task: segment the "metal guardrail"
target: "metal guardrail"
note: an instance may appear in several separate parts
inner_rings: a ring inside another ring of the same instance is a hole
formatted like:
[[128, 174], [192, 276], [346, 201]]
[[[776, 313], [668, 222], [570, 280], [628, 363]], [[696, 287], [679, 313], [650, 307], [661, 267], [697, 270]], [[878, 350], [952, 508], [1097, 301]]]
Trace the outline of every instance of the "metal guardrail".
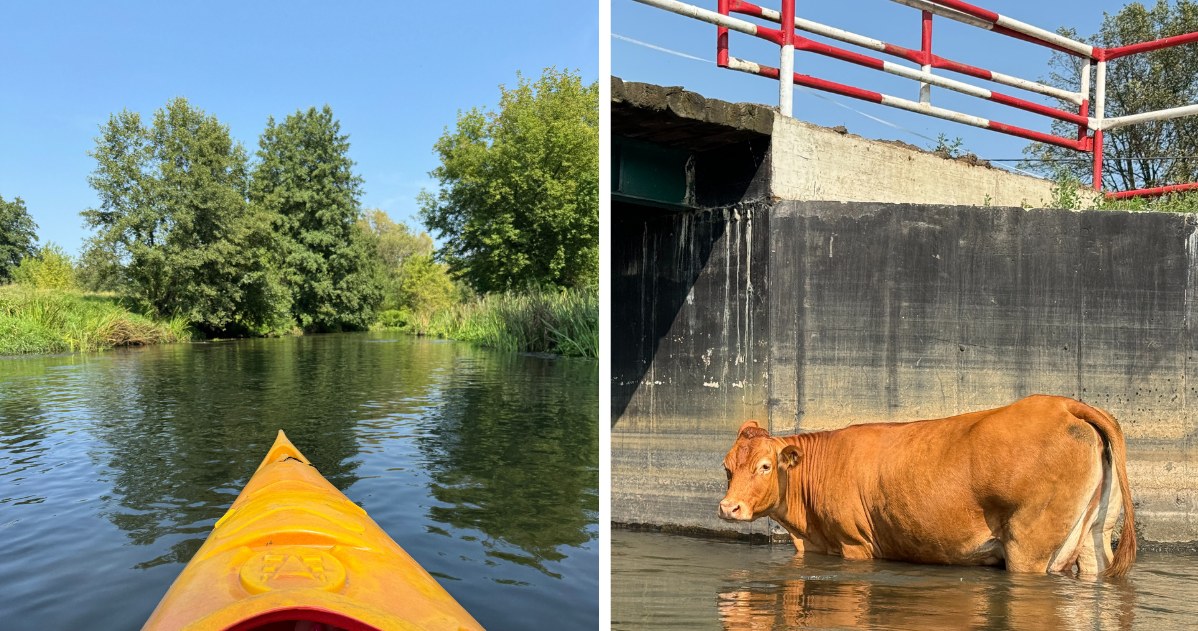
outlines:
[[[959, 0], [890, 0], [922, 12], [921, 49], [910, 49], [795, 16], [795, 0], [781, 0], [781, 11], [763, 7], [744, 0], [718, 0], [718, 10], [713, 11], [675, 0], [635, 0], [644, 4], [717, 25], [717, 66], [779, 80], [779, 110], [783, 115], [792, 116], [794, 84], [1092, 154], [1093, 160], [1093, 189], [1101, 192], [1104, 131], [1148, 121], [1158, 121], [1198, 114], [1198, 104], [1108, 118], [1104, 117], [1107, 62], [1121, 57], [1198, 42], [1198, 32], [1113, 48], [1092, 46]], [[949, 19], [1079, 57], [1083, 62], [1076, 92], [948, 59], [932, 52], [933, 15]], [[794, 72], [795, 50], [817, 54], [920, 82], [919, 100], [911, 100]], [[1058, 136], [932, 105], [931, 87], [935, 86], [1078, 125], [1077, 137]], [[779, 64], [774, 67], [731, 56], [729, 50], [729, 31], [751, 35], [779, 46]], [[936, 74], [936, 68], [1049, 97], [1074, 105], [1076, 110], [1053, 107]], [[1106, 193], [1112, 199], [1157, 195], [1198, 188], [1198, 182]], [[919, 69], [812, 40], [795, 31], [813, 34], [919, 65]], [[775, 29], [733, 15], [746, 15], [778, 25]], [[1094, 112], [1090, 111], [1091, 74], [1094, 78]]]

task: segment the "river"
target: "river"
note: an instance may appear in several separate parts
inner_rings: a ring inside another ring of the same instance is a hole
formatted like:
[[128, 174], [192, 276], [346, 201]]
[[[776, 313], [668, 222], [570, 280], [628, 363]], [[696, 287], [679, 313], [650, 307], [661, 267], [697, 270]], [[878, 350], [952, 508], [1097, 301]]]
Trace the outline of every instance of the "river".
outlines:
[[493, 352], [463, 344], [368, 333], [170, 345], [95, 354], [0, 358], [0, 608], [6, 629], [137, 629], [238, 493], [282, 428], [325, 477], [365, 510], [488, 629], [596, 629], [598, 622], [598, 363], [593, 361]]
[[745, 542], [714, 540], [612, 529], [612, 630], [630, 631], [638, 629], [748, 631], [807, 629], [935, 630], [1114, 630], [1137, 629], [1166, 631], [1192, 629], [1198, 621], [1198, 556], [1142, 551], [1128, 578], [1118, 580], [1081, 580], [1067, 576], [1012, 574], [996, 568], [944, 567], [881, 561], [851, 561], [813, 553], [798, 559], [790, 543], [751, 545]]

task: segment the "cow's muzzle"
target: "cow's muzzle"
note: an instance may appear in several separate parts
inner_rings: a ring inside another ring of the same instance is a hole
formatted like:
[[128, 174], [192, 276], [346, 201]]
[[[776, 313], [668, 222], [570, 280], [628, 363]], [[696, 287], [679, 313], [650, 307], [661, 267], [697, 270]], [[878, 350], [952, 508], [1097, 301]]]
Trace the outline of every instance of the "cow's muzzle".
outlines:
[[743, 502], [726, 498], [720, 502], [718, 512], [720, 518], [729, 521], [750, 521], [752, 518], [751, 512]]

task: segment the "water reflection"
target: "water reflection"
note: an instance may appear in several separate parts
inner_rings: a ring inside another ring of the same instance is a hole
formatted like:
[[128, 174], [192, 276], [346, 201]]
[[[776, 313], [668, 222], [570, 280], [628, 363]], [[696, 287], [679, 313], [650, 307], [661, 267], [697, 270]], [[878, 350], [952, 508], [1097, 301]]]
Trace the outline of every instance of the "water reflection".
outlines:
[[1087, 582], [1067, 577], [1011, 574], [992, 569], [922, 567], [879, 562], [840, 566], [828, 574], [815, 573], [800, 560], [756, 570], [731, 572], [726, 580], [730, 589], [717, 593], [717, 610], [722, 627], [729, 631], [813, 628], [928, 629], [1132, 629], [1136, 593], [1124, 582]]
[[138, 546], [150, 546], [166, 535], [174, 541], [165, 552], [143, 560], [136, 567], [187, 562], [202, 542], [215, 521], [231, 503], [281, 427], [308, 440], [318, 440], [323, 473], [343, 484], [352, 483], [352, 458], [358, 451], [345, 413], [352, 400], [332, 394], [342, 392], [336, 372], [323, 368], [320, 359], [328, 350], [270, 340], [246, 343], [162, 347], [115, 363], [88, 392], [87, 406], [95, 415], [93, 433], [104, 445], [93, 453], [102, 466], [113, 497], [104, 515]]
[[52, 415], [48, 409], [62, 402], [62, 393], [71, 391], [73, 360], [68, 357], [51, 357], [39, 362], [13, 362], [6, 379], [7, 384], [0, 394], [0, 462], [6, 463], [2, 472], [9, 480], [12, 490], [0, 494], [0, 506], [43, 503], [47, 498], [36, 481], [38, 475], [55, 466], [52, 458], [48, 457], [52, 446], [48, 440], [51, 433]]
[[[494, 353], [459, 344], [365, 335], [331, 335], [157, 347], [92, 355], [0, 359], [0, 533], [2, 537], [0, 611], [34, 629], [83, 628], [102, 618], [107, 628], [137, 628], [237, 495], [281, 427], [332, 483], [360, 504], [429, 571], [448, 580], [446, 588], [488, 628], [594, 628], [597, 622], [598, 363]], [[73, 585], [72, 608], [54, 600], [63, 584]]]
[[[564, 559], [563, 546], [580, 546], [594, 538], [598, 507], [597, 399], [586, 394], [595, 393], [596, 375], [594, 363], [515, 355], [495, 361], [460, 360], [442, 384], [442, 403], [431, 416], [435, 430], [417, 438], [427, 456], [432, 495], [445, 505], [430, 507], [431, 518], [459, 529], [480, 530], [487, 538], [487, 556], [527, 565], [555, 577], [544, 562]], [[564, 378], [573, 383], [564, 386], [556, 382]], [[561, 362], [569, 362], [564, 377]]]
[[1126, 579], [1086, 581], [1064, 576], [1011, 574], [998, 569], [933, 566], [881, 561], [850, 561], [812, 553], [797, 559], [790, 545], [759, 545], [612, 529], [611, 604], [613, 630], [757, 631], [802, 629], [1003, 630], [1050, 629], [1056, 630], [1135, 629], [1173, 631], [1192, 628], [1198, 617], [1198, 555], [1142, 552], [1130, 575]]

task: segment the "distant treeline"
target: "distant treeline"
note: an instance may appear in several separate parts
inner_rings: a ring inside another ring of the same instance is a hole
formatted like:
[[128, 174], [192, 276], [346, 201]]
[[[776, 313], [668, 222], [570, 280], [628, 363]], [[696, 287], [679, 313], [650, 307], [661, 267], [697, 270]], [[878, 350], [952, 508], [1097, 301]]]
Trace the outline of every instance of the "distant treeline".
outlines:
[[[380, 323], [424, 334], [452, 334], [446, 323], [493, 293], [541, 296], [529, 304], [580, 303], [573, 295], [595, 296], [598, 273], [598, 84], [584, 86], [576, 74], [549, 69], [534, 83], [519, 77], [515, 89], [501, 88], [499, 112], [465, 111], [434, 147], [443, 162], [432, 174], [439, 183], [438, 191], [420, 194], [421, 218], [443, 243], [437, 252], [432, 237], [391, 220], [384, 211], [361, 208], [362, 178], [355, 174], [347, 139], [330, 107], [302, 109], [280, 121], [269, 118], [253, 158], [218, 119], [178, 97], [146, 119], [127, 109], [108, 118], [90, 154], [97, 164], [89, 179], [100, 204], [81, 213], [92, 233], [77, 261], [53, 244], [36, 247], [35, 227], [21, 199], [0, 202], [0, 280], [41, 288], [113, 292], [132, 310], [156, 320], [182, 321], [204, 336], [266, 335], [363, 329]], [[525, 316], [540, 321], [546, 309]]]

